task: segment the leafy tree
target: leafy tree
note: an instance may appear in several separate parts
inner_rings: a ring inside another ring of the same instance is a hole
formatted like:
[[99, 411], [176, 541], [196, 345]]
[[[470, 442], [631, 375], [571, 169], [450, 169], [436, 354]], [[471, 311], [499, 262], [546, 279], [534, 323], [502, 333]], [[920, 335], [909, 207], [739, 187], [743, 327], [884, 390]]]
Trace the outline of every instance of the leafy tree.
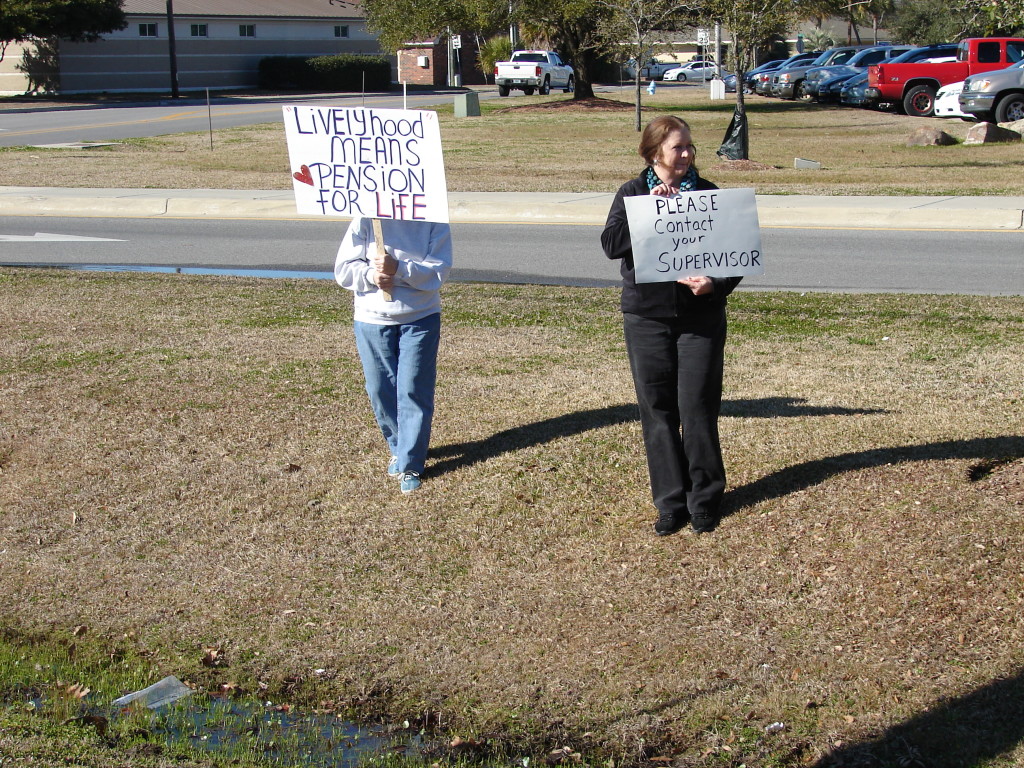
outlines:
[[953, 5], [955, 13], [964, 20], [964, 34], [972, 36], [1015, 36], [1024, 33], [1024, 3], [1012, 0], [954, 0]]
[[107, 33], [124, 28], [127, 23], [122, 7], [123, 0], [0, 0], [0, 43], [19, 42], [36, 39], [60, 38], [75, 41], [92, 41]]
[[957, 41], [962, 37], [965, 26], [963, 19], [949, 0], [905, 0], [898, 4], [890, 20], [889, 27], [894, 39], [902, 43], [922, 45]]
[[510, 58], [513, 51], [512, 42], [508, 36], [497, 36], [482, 42], [478, 47], [478, 63], [486, 78], [493, 70], [495, 63], [501, 61], [506, 61]]
[[609, 12], [595, 0], [518, 0], [513, 17], [537, 38], [545, 39], [558, 52], [562, 59], [571, 63], [575, 73], [575, 85], [574, 100], [594, 97], [593, 78], [603, 46], [603, 39], [598, 28]]
[[603, 11], [594, 0], [462, 0], [364, 0], [368, 26], [379, 34], [380, 44], [387, 50], [396, 51], [410, 41], [436, 38], [448, 32], [474, 33], [486, 38], [507, 29], [510, 23], [517, 22], [534, 31], [532, 37], [551, 47], [574, 66], [576, 84], [575, 99], [594, 96], [591, 75], [596, 65], [600, 42], [596, 30]]
[[743, 88], [739, 86], [745, 73], [757, 62], [757, 50], [775, 37], [790, 28], [801, 15], [801, 7], [791, 0], [704, 0], [701, 10], [702, 17], [720, 23], [731, 37], [731, 56], [737, 78], [736, 105], [730, 132], [739, 131], [742, 137], [742, 156], [732, 159], [748, 159], [747, 128]]
[[839, 7], [840, 14], [847, 20], [850, 32], [849, 37], [851, 42], [861, 43], [860, 27], [870, 23], [874, 32], [874, 37], [877, 42], [877, 31], [883, 17], [893, 9], [893, 0], [843, 0]]
[[946, 42], [955, 42], [966, 37], [1024, 35], [1024, 4], [1018, 0], [904, 0], [898, 3], [888, 25], [894, 37], [901, 42], [923, 44]]
[[806, 49], [813, 50], [824, 50], [833, 46], [837, 43], [830, 33], [822, 29], [815, 29], [804, 35]]
[[365, 0], [364, 5], [368, 27], [379, 34], [379, 42], [384, 49], [394, 52], [410, 42], [435, 39], [450, 30], [457, 32], [477, 30], [468, 4], [459, 0]]
[[606, 50], [616, 55], [630, 59], [636, 63], [634, 74], [635, 98], [635, 129], [641, 132], [642, 66], [653, 54], [658, 32], [675, 27], [693, 12], [690, 3], [677, 0], [597, 0], [598, 4], [608, 12], [603, 17], [598, 31]]

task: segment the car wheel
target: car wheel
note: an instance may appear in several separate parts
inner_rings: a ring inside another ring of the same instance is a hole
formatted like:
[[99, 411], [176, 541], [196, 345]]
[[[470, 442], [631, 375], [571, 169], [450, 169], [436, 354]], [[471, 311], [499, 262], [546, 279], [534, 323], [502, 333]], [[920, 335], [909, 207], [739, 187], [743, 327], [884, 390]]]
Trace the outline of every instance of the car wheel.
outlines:
[[567, 83], [566, 87], [563, 92], [568, 93], [574, 93], [575, 89], [575, 83], [574, 76], [570, 76]]
[[1024, 94], [1015, 93], [1007, 96], [1002, 99], [997, 106], [995, 113], [997, 122], [1012, 122], [1024, 119]]
[[527, 96], [531, 96], [534, 94], [535, 88], [532, 86], [525, 86], [523, 89], [524, 94]]
[[931, 86], [925, 85], [919, 85], [911, 88], [906, 94], [903, 100], [903, 108], [907, 115], [919, 117], [928, 117], [932, 115], [934, 111], [935, 101], [935, 90]]
[[550, 80], [546, 77], [544, 81], [540, 87], [538, 93], [541, 95], [548, 95], [550, 92]]
[[814, 97], [810, 92], [805, 81], [800, 81], [795, 88], [795, 90], [797, 97], [800, 101], [809, 102], [813, 101]]
[[500, 97], [505, 97], [509, 96], [510, 92], [510, 88], [508, 86], [498, 85], [498, 92]]

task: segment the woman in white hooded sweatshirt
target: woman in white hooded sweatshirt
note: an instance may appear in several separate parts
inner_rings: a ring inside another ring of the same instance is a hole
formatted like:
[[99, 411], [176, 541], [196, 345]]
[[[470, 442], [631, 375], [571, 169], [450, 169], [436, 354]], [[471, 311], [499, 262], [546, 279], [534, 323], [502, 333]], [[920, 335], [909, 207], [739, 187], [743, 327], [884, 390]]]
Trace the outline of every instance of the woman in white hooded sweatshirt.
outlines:
[[386, 254], [378, 257], [371, 218], [355, 217], [339, 246], [334, 272], [338, 284], [354, 293], [354, 331], [371, 405], [391, 455], [386, 474], [399, 479], [403, 494], [419, 489], [429, 443], [434, 407], [437, 356], [441, 324], [440, 289], [452, 267], [451, 229], [447, 223], [382, 219], [381, 223]]

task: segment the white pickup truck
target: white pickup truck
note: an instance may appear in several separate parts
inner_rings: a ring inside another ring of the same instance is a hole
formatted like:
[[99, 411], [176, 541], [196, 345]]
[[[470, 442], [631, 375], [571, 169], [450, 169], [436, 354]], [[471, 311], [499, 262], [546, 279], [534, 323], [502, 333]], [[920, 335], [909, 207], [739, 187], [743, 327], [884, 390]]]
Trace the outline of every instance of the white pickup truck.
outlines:
[[573, 92], [575, 85], [574, 70], [570, 65], [564, 64], [556, 53], [548, 51], [522, 50], [513, 52], [510, 61], [496, 63], [493, 70], [500, 97], [507, 97], [512, 89], [522, 90], [526, 95], [531, 95], [536, 91], [543, 95], [548, 94], [552, 88], [560, 88], [565, 92]]

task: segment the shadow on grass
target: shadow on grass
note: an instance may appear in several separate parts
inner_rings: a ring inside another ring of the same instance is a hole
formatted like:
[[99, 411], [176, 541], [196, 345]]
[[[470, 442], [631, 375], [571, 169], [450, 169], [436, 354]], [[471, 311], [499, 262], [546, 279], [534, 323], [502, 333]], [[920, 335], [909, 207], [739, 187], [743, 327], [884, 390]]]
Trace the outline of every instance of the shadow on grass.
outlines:
[[773, 397], [751, 400], [723, 400], [721, 415], [727, 417], [750, 418], [759, 417], [770, 418], [803, 416], [864, 415], [875, 415], [889, 413], [883, 409], [845, 408], [845, 407], [807, 405], [806, 398]]
[[[436, 476], [461, 468], [471, 466], [506, 453], [545, 444], [561, 438], [638, 420], [638, 413], [636, 404], [623, 404], [567, 414], [501, 431], [480, 440], [432, 447], [430, 453], [435, 462], [428, 468], [431, 475]], [[723, 402], [722, 416], [756, 418], [868, 414], [885, 413], [880, 410], [806, 405], [805, 399], [774, 397], [759, 399], [729, 400]]]
[[995, 680], [962, 696], [943, 701], [925, 712], [890, 728], [874, 740], [850, 744], [834, 751], [814, 764], [812, 768], [832, 768], [836, 766], [927, 766], [931, 768], [954, 768], [987, 764], [1014, 749], [1024, 740], [1024, 671], [1018, 671], [1015, 675]]
[[1024, 458], [1024, 436], [1004, 436], [998, 437], [948, 441], [927, 444], [882, 448], [848, 453], [805, 462], [782, 469], [753, 482], [727, 492], [724, 504], [726, 516], [748, 506], [787, 495], [820, 483], [839, 474], [892, 464], [932, 460], [965, 459], [977, 459], [987, 461]]
[[430, 475], [435, 476], [486, 461], [506, 453], [544, 444], [560, 438], [638, 420], [637, 405], [624, 404], [566, 414], [501, 431], [480, 440], [432, 447], [429, 454], [435, 459], [441, 459], [428, 468]]

